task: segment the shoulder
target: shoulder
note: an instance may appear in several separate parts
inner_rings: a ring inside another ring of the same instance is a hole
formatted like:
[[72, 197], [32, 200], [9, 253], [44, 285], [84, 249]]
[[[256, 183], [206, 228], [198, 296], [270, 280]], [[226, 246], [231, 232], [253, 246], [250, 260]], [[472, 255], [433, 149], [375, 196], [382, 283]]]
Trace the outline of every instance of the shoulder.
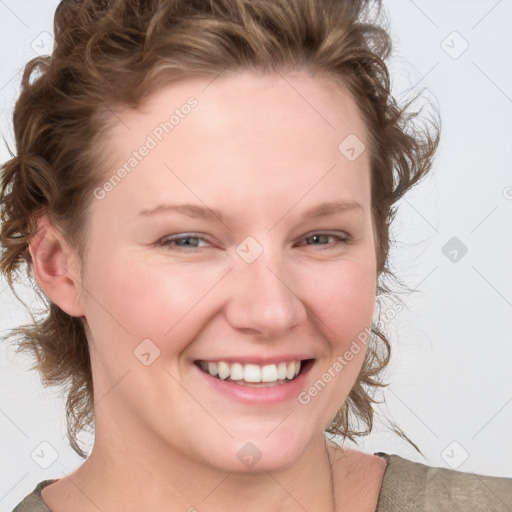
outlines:
[[448, 511], [452, 512], [473, 511], [511, 512], [512, 508], [512, 478], [494, 477], [456, 471], [445, 468], [432, 467], [405, 459], [397, 455], [390, 455], [380, 452], [376, 454], [387, 460], [388, 464], [383, 480], [378, 502], [377, 512], [392, 512], [402, 510], [418, 512]]
[[52, 479], [48, 480], [45, 480], [38, 483], [33, 491], [29, 494], [14, 508], [12, 512], [51, 512], [44, 502], [41, 496], [41, 490], [48, 485], [57, 481], [57, 479]]

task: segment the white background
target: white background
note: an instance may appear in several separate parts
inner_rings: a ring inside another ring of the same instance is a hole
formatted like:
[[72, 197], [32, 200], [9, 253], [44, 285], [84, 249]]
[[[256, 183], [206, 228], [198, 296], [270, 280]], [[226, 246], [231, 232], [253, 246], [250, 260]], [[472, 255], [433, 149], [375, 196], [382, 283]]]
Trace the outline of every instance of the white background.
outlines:
[[[403, 200], [392, 231], [397, 242], [392, 254], [392, 266], [403, 281], [418, 292], [402, 295], [407, 307], [389, 327], [393, 349], [384, 404], [377, 407], [378, 414], [396, 421], [424, 452], [425, 459], [377, 420], [375, 431], [358, 445], [364, 451], [394, 453], [425, 464], [498, 476], [512, 476], [512, 378], [512, 122], [512, 0], [451, 0], [385, 0], [395, 44], [395, 56], [391, 63], [394, 93], [400, 100], [409, 96], [411, 87], [428, 87], [428, 97], [438, 104], [442, 120], [442, 140], [433, 175]], [[14, 355], [3, 342], [0, 347], [0, 510], [11, 510], [39, 481], [69, 473], [82, 462], [67, 444], [63, 400], [54, 389], [45, 390], [25, 358]], [[40, 32], [52, 32], [53, 15], [58, 0], [0, 0], [0, 106], [2, 135], [12, 142], [10, 119], [24, 64], [38, 52], [47, 53], [49, 38]], [[30, 319], [2, 280], [0, 284], [0, 334]], [[442, 252], [443, 247], [454, 236], [469, 249], [454, 263]], [[56, 451], [56, 461], [45, 470], [30, 457], [35, 449], [52, 453], [48, 444]], [[2, 163], [9, 156], [3, 143], [0, 152]], [[18, 293], [31, 297], [21, 286]]]

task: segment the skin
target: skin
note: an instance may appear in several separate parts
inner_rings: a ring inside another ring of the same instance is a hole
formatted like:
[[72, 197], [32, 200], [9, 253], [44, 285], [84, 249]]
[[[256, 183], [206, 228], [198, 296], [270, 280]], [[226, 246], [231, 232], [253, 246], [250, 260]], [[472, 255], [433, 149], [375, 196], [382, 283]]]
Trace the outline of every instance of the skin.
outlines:
[[[241, 404], [212, 390], [198, 374], [192, 361], [226, 356], [299, 354], [316, 358], [303, 389], [311, 387], [350, 346], [351, 342], [371, 324], [376, 292], [376, 267], [368, 150], [351, 162], [337, 148], [352, 133], [366, 144], [365, 126], [349, 93], [302, 72], [266, 75], [241, 72], [227, 77], [190, 79], [166, 87], [151, 96], [139, 111], [118, 110], [116, 124], [104, 139], [112, 165], [106, 179], [140, 147], [154, 128], [193, 95], [199, 104], [117, 185], [101, 199], [92, 198], [86, 259], [82, 262], [45, 217], [30, 247], [36, 280], [46, 294], [68, 314], [85, 317], [93, 372], [96, 427], [93, 453], [76, 471], [43, 490], [42, 497], [54, 512], [66, 510], [185, 510], [216, 511], [331, 510], [330, 473], [324, 431], [348, 395], [363, 362], [365, 347], [305, 406], [296, 399], [273, 405]], [[327, 444], [333, 468], [338, 508], [357, 506], [358, 510], [375, 510], [385, 466], [382, 458]], [[225, 222], [203, 220], [169, 212], [143, 217], [138, 213], [162, 203], [190, 203], [222, 210]], [[357, 201], [362, 207], [322, 218], [304, 219], [302, 213], [323, 201]], [[148, 367], [133, 355], [143, 339], [149, 339], [161, 352]], [[264, 251], [250, 264], [237, 253], [237, 248], [250, 235]], [[248, 469], [236, 454], [249, 441], [263, 454], [256, 464]], [[205, 237], [188, 245], [157, 245], [163, 237], [179, 233]], [[335, 243], [348, 233], [351, 243]], [[311, 240], [313, 233], [335, 235]]]

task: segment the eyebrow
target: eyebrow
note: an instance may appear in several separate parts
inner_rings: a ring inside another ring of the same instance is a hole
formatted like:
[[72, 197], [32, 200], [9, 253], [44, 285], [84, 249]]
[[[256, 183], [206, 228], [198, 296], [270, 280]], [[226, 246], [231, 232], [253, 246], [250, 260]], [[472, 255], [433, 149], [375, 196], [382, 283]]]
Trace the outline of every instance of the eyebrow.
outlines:
[[[211, 221], [216, 221], [225, 222], [224, 216], [220, 210], [214, 209], [192, 204], [160, 204], [155, 207], [150, 209], [145, 209], [139, 212], [139, 216], [147, 217], [157, 214], [174, 212], [191, 217]], [[325, 202], [311, 208], [304, 212], [303, 217], [307, 219], [331, 216], [337, 214], [341, 214], [353, 210], [359, 209], [364, 213], [364, 209], [361, 204], [355, 201], [344, 200], [346, 201], [341, 201]]]

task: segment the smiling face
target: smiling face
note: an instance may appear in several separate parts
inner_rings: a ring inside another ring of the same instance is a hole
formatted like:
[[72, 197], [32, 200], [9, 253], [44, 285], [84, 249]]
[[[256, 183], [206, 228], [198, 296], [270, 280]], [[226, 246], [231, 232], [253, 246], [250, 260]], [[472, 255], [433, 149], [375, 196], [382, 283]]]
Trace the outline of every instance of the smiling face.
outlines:
[[[365, 350], [359, 350], [348, 364], [335, 365], [362, 331], [371, 325], [376, 289], [376, 261], [371, 215], [369, 151], [360, 151], [366, 141], [365, 127], [350, 96], [304, 74], [258, 75], [247, 72], [215, 79], [196, 79], [175, 83], [153, 95], [140, 111], [118, 111], [120, 121], [108, 135], [109, 157], [116, 161], [103, 186], [96, 190], [92, 205], [81, 300], [87, 321], [95, 392], [96, 439], [115, 439], [119, 446], [151, 445], [225, 471], [244, 471], [244, 456], [260, 457], [256, 468], [270, 470], [298, 460], [325, 429], [347, 397], [362, 364]], [[321, 379], [325, 385], [306, 404], [298, 398]], [[294, 361], [301, 361], [301, 372], [294, 380], [282, 379], [294, 375]], [[234, 379], [261, 380], [266, 384], [250, 384]], [[207, 374], [220, 371], [225, 380]]]

